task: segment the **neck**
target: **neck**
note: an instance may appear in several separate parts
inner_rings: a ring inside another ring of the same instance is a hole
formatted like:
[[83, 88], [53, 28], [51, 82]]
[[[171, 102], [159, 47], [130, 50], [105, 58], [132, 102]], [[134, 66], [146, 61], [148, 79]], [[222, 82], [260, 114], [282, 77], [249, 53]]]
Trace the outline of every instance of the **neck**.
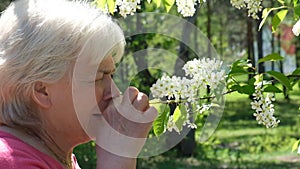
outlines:
[[66, 168], [71, 168], [72, 166], [72, 154], [73, 148], [77, 145], [74, 143], [70, 143], [67, 136], [61, 135], [64, 133], [58, 132], [49, 132], [45, 131], [42, 135], [43, 135], [42, 139], [45, 144], [49, 150], [57, 160], [63, 164]]

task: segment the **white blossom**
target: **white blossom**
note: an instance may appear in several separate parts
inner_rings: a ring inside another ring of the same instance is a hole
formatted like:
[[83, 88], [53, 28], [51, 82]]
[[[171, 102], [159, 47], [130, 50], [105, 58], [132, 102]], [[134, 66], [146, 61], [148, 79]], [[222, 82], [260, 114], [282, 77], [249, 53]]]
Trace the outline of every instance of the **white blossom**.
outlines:
[[185, 71], [186, 77], [178, 77], [174, 76], [170, 77], [165, 74], [159, 79], [157, 81], [150, 89], [152, 94], [154, 98], [161, 98], [166, 97], [169, 99], [174, 99], [176, 103], [184, 99], [188, 102], [192, 102], [196, 100], [199, 94], [199, 88], [207, 88], [208, 85], [211, 90], [215, 90], [219, 84], [225, 81], [226, 75], [225, 71], [221, 69], [222, 67], [222, 62], [218, 60], [214, 59], [205, 59], [198, 60], [200, 59], [195, 59], [186, 63], [183, 68]]
[[258, 92], [257, 90], [257, 92], [253, 94], [254, 98], [254, 99], [258, 99], [258, 100], [263, 97], [262, 92]]
[[261, 107], [262, 103], [260, 99], [259, 101], [257, 101], [251, 102], [251, 108], [258, 111], [262, 111]]
[[262, 5], [261, 7], [262, 1], [263, 0], [245, 0], [246, 4], [247, 2], [248, 16], [250, 16], [255, 19], [259, 19], [257, 15], [257, 13], [261, 11], [262, 9]]
[[132, 15], [137, 11], [135, 10], [140, 9], [140, 0], [116, 0], [116, 6], [118, 6], [119, 10], [119, 14], [125, 18], [128, 15]]
[[262, 0], [232, 0], [230, 1], [232, 5], [232, 6], [238, 9], [246, 8], [248, 11], [248, 16], [250, 16], [255, 19], [259, 19], [257, 15], [257, 13], [261, 11], [263, 9], [262, 4]]
[[230, 2], [232, 5], [234, 7], [238, 9], [240, 9], [246, 7], [246, 5], [244, 1], [245, 0], [230, 0]]
[[195, 129], [197, 128], [197, 125], [195, 123], [190, 121], [190, 117], [189, 114], [187, 114], [186, 119], [183, 123], [183, 126], [187, 126], [188, 128]]
[[300, 145], [299, 145], [297, 153], [300, 154]]
[[173, 116], [170, 116], [168, 121], [167, 124], [167, 129], [170, 133], [171, 132], [174, 130], [178, 133], [180, 133], [179, 129], [178, 128], [173, 120]]
[[211, 108], [212, 104], [202, 104], [204, 105], [199, 106], [201, 105], [196, 105], [196, 112], [199, 112], [201, 114], [206, 111], [207, 111]]
[[299, 36], [300, 32], [300, 18], [295, 25], [294, 25], [292, 30], [295, 36]]
[[190, 120], [187, 120], [186, 123], [187, 127], [193, 129], [197, 129], [197, 125], [194, 123], [190, 122]]
[[[189, 107], [197, 112], [202, 113], [210, 109], [211, 104], [202, 104], [198, 102], [200, 98], [201, 94], [206, 95], [206, 89], [202, 94], [201, 90], [205, 89], [209, 86], [212, 92], [217, 92], [217, 87], [218, 89], [220, 83], [225, 83], [226, 74], [224, 70], [222, 70], [222, 61], [214, 59], [205, 58], [201, 59], [195, 59], [186, 63], [183, 67], [183, 70], [186, 72], [184, 77], [171, 76], [171, 77], [165, 74], [153, 84], [151, 88], [150, 88], [152, 96], [155, 98], [161, 98], [159, 99], [167, 98], [167, 100], [171, 100], [177, 103], [184, 104], [187, 112], [191, 111]], [[179, 131], [173, 120], [173, 116], [170, 116], [166, 127], [168, 131]], [[183, 124], [190, 128], [196, 128], [197, 126], [193, 121], [192, 123], [187, 115], [187, 117]]]
[[175, 102], [179, 102], [181, 98], [182, 99], [186, 99], [189, 101], [193, 101], [195, 97], [195, 93], [194, 91], [190, 89], [190, 80], [185, 78], [182, 78], [174, 76], [170, 77], [164, 74], [161, 78], [157, 80], [157, 81], [150, 89], [152, 93], [153, 97], [157, 98], [161, 98], [166, 97], [169, 99], [173, 98], [174, 100], [175, 98]]
[[265, 98], [262, 94], [263, 89], [262, 88], [262, 84], [260, 83], [255, 86], [255, 93], [253, 94], [254, 98], [254, 100], [255, 101], [251, 102], [251, 108], [255, 110], [256, 111], [253, 115], [255, 116], [258, 123], [258, 124], [262, 124], [266, 126], [266, 128], [272, 128], [278, 126], [278, 125], [280, 121], [275, 118], [277, 117], [274, 117], [274, 111], [275, 113], [274, 106], [272, 103], [275, 99], [273, 95], [274, 94], [267, 94]]
[[176, 0], [176, 4], [178, 13], [182, 14], [184, 17], [188, 17], [193, 16], [196, 10], [195, 8], [196, 0]]
[[219, 60], [206, 58], [202, 58], [204, 59], [195, 59], [191, 61], [189, 61], [183, 66], [183, 70], [185, 71], [186, 76], [190, 76], [192, 78], [191, 85], [194, 86], [199, 87], [201, 86], [206, 88], [208, 85], [213, 90], [217, 88], [218, 84], [220, 84], [220, 82], [224, 81], [226, 77], [226, 74], [222, 67], [223, 62]]

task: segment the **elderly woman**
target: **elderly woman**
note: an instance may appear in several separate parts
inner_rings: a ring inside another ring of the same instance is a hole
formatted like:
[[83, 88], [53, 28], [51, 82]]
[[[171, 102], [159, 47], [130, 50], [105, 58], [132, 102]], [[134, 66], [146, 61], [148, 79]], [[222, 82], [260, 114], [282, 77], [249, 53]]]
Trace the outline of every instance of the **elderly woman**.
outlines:
[[11, 4], [2, 14], [0, 20], [0, 167], [7, 169], [13, 168], [32, 169], [37, 168], [42, 169], [79, 168], [75, 157], [72, 153], [73, 147], [96, 138], [97, 143], [96, 150], [98, 159], [97, 168], [106, 169], [135, 168], [137, 155], [143, 145], [152, 123], [157, 113], [155, 109], [149, 106], [148, 97], [131, 86], [121, 96], [111, 77], [116, 69], [115, 65], [121, 58], [124, 48], [124, 36], [118, 25], [109, 17], [90, 6], [84, 3], [61, 0], [20, 0]]

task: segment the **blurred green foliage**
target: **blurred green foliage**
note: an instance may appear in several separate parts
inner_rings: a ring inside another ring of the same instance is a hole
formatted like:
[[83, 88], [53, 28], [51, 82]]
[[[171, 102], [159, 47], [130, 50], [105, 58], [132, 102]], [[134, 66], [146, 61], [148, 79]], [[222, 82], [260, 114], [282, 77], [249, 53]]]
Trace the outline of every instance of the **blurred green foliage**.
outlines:
[[96, 167], [96, 161], [97, 159], [95, 147], [96, 145], [94, 141], [91, 141], [91, 142], [80, 145], [75, 148], [73, 152], [76, 156], [77, 160], [79, 164], [82, 169], [95, 169]]
[[[0, 12], [4, 10], [9, 4], [11, 1], [12, 0], [1, 0], [0, 3]], [[1, 12], [0, 14], [1, 16]]]

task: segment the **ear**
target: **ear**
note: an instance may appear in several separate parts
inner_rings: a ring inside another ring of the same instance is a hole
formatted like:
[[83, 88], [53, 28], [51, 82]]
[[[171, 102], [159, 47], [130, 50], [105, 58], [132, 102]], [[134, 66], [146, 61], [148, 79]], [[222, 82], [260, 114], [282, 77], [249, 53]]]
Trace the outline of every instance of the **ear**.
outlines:
[[34, 85], [34, 89], [33, 94], [32, 96], [34, 101], [40, 106], [43, 108], [49, 108], [51, 105], [51, 100], [49, 95], [48, 92], [47, 84], [46, 84], [42, 82], [36, 82]]

